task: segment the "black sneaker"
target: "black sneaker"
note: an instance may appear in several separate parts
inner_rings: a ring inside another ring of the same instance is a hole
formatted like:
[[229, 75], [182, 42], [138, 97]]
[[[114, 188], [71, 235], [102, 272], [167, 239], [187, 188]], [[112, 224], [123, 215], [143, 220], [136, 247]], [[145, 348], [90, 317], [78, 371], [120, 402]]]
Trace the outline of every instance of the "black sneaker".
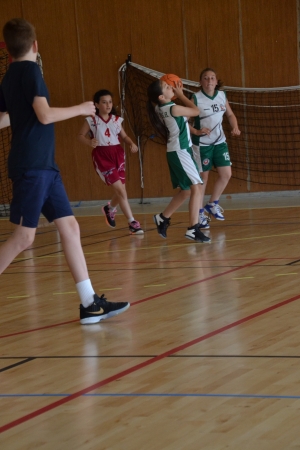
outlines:
[[189, 239], [193, 240], [197, 242], [206, 243], [210, 243], [211, 241], [211, 239], [201, 232], [199, 227], [201, 226], [198, 224], [197, 224], [192, 227], [189, 227], [186, 232], [185, 237]]
[[157, 214], [153, 216], [153, 220], [157, 227], [158, 234], [162, 237], [165, 238], [167, 237], [167, 229], [170, 225], [170, 218], [166, 218], [161, 215], [163, 214]]
[[107, 302], [103, 294], [100, 298], [97, 294], [94, 294], [94, 301], [91, 305], [86, 308], [85, 309], [81, 303], [80, 306], [80, 324], [92, 324], [100, 322], [100, 321], [114, 316], [126, 311], [130, 307], [130, 303], [126, 302]]
[[111, 228], [115, 228], [116, 226], [115, 219], [115, 215], [117, 211], [116, 209], [113, 211], [111, 211], [109, 204], [106, 204], [102, 209], [103, 214], [104, 214], [107, 225], [111, 227]]

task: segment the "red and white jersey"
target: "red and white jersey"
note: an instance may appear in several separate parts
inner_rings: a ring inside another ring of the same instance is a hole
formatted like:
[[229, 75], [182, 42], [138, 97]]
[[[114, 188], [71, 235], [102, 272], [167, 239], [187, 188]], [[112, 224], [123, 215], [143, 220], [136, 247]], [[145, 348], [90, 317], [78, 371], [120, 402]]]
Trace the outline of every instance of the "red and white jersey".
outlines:
[[118, 135], [121, 131], [122, 127], [123, 118], [114, 115], [110, 115], [108, 120], [106, 122], [101, 116], [89, 117], [85, 117], [88, 123], [91, 131], [92, 137], [97, 139], [99, 143], [98, 146], [104, 146], [119, 145], [120, 143]]

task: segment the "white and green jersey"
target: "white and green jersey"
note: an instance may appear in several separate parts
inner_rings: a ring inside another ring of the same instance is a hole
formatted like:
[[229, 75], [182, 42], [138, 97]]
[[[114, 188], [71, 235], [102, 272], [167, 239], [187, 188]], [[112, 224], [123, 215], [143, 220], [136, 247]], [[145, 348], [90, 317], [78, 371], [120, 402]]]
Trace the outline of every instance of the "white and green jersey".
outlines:
[[174, 102], [169, 102], [163, 105], [157, 105], [155, 109], [161, 120], [169, 130], [169, 136], [167, 144], [167, 152], [176, 151], [190, 148], [192, 145], [191, 137], [187, 118], [180, 116], [175, 118], [172, 114], [172, 107], [176, 105]]
[[211, 145], [220, 144], [226, 141], [226, 138], [222, 126], [223, 115], [226, 111], [226, 96], [225, 92], [216, 90], [213, 96], [211, 97], [206, 94], [201, 90], [194, 94], [193, 97], [194, 102], [198, 107], [200, 111], [200, 115], [195, 118], [194, 123], [194, 129], [209, 128], [211, 131], [209, 136], [205, 135], [201, 136], [192, 135], [192, 140], [194, 145], [206, 146]]

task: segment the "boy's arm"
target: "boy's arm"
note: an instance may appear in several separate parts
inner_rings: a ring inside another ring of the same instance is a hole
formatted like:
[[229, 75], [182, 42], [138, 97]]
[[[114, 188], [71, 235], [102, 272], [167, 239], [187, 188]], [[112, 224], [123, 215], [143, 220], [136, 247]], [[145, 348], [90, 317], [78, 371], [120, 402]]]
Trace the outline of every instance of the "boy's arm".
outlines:
[[32, 105], [35, 112], [39, 121], [43, 124], [48, 124], [72, 118], [80, 115], [85, 116], [95, 116], [95, 107], [93, 102], [85, 102], [81, 104], [75, 106], [59, 108], [55, 107], [50, 107], [46, 98], [36, 96], [34, 98], [33, 105]]
[[10, 118], [8, 113], [4, 112], [0, 112], [0, 129], [10, 126]]

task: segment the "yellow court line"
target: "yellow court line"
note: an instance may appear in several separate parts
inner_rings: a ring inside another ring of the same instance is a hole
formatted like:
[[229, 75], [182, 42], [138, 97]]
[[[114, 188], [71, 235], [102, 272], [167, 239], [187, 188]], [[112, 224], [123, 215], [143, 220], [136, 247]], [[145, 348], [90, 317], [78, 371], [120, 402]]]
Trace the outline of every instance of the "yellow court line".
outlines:
[[25, 295], [21, 296], [9, 296], [6, 298], [27, 298], [30, 296], [28, 295]]
[[[230, 242], [252, 240], [265, 239], [277, 237], [289, 236], [300, 235], [300, 232], [296, 232], [294, 233], [290, 233], [275, 235], [256, 236], [240, 238], [216, 240], [212, 239], [211, 245], [221, 242]], [[162, 247], [166, 248], [179, 247], [185, 247], [193, 245], [200, 245], [202, 244], [192, 243], [174, 244], [172, 245], [165, 243], [163, 245], [144, 247], [138, 247], [133, 250], [144, 250], [161, 249]], [[93, 252], [85, 252], [84, 255], [104, 254], [120, 252], [127, 252], [133, 249], [131, 248], [127, 248], [125, 249], [120, 249], [108, 251], [107, 250], [103, 251]], [[51, 258], [64, 257], [64, 253], [56, 255], [40, 256], [19, 259], [22, 261], [31, 260], [38, 258]]]
[[159, 284], [155, 285], [146, 285], [143, 287], [155, 287], [166, 286], [166, 284]]
[[[247, 211], [251, 210], [270, 209], [278, 209], [278, 207], [279, 206], [260, 206], [254, 205], [256, 206], [250, 206], [246, 208], [240, 208], [238, 207], [234, 208], [226, 207], [226, 211]], [[103, 217], [104, 216], [100, 214], [78, 215], [75, 214], [76, 219], [77, 218], [101, 217]], [[156, 209], [151, 212], [149, 211], [141, 211], [137, 210], [134, 214], [143, 215], [152, 215], [155, 213]], [[284, 205], [280, 206], [279, 207], [282, 208], [299, 208], [299, 205]], [[188, 209], [184, 210], [182, 210], [178, 211], [178, 209], [175, 214], [184, 213], [188, 213]], [[98, 204], [97, 206], [84, 206], [80, 208], [99, 208]], [[135, 203], [130, 203], [132, 208], [134, 208]], [[77, 208], [73, 206], [70, 207], [73, 208], [75, 213]], [[168, 202], [167, 200], [166, 202], [167, 204], [171, 200], [171, 196]], [[235, 199], [231, 200], [234, 201]]]
[[55, 295], [60, 295], [71, 294], [75, 294], [78, 292], [74, 291], [70, 291], [72, 292], [56, 292], [52, 294]]
[[277, 274], [274, 276], [285, 276], [292, 275], [296, 275], [299, 273], [288, 273], [286, 274]]
[[251, 277], [246, 277], [232, 278], [234, 280], [248, 279], [252, 279], [255, 277], [249, 276]]
[[110, 291], [117, 290], [121, 290], [124, 288], [100, 288], [96, 290], [101, 291], [99, 290], [103, 291]]

